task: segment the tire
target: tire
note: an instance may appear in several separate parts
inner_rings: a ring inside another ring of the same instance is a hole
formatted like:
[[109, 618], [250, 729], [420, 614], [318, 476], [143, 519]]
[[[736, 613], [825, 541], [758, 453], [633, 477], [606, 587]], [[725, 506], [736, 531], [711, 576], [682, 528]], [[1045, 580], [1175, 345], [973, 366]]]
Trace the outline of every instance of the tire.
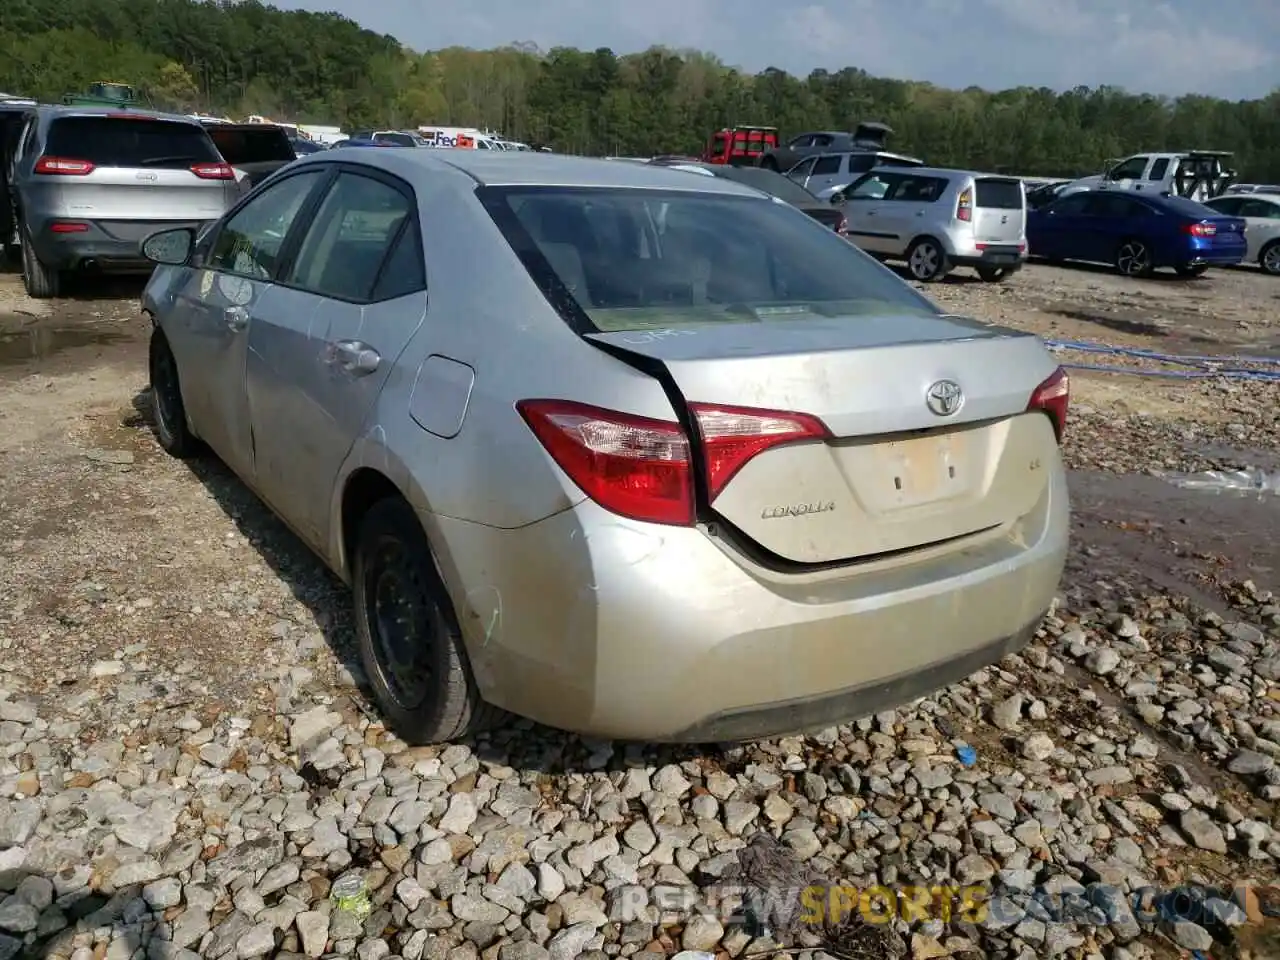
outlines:
[[779, 172], [778, 164], [775, 158], [771, 156], [765, 156], [760, 163], [761, 168], [775, 172]]
[[1280, 240], [1273, 240], [1262, 249], [1259, 254], [1259, 264], [1263, 272], [1271, 276], [1280, 276]]
[[157, 441], [166, 452], [179, 459], [188, 459], [201, 451], [202, 445], [190, 430], [181, 391], [178, 367], [163, 332], [156, 328], [151, 335], [149, 350], [149, 396]]
[[1122, 241], [1117, 248], [1114, 264], [1117, 271], [1122, 275], [1132, 277], [1147, 277], [1151, 275], [1154, 269], [1149, 248], [1144, 241], [1136, 238], [1129, 238]]
[[1004, 281], [1016, 271], [1003, 267], [986, 266], [976, 267], [976, 271], [981, 281], [989, 283], [999, 283]]
[[1175, 272], [1181, 277], [1190, 279], [1201, 276], [1207, 272], [1209, 268], [1208, 265], [1201, 264], [1197, 265], [1183, 265], [1175, 268]]
[[30, 230], [23, 225], [22, 232], [21, 258], [23, 281], [27, 295], [35, 299], [46, 299], [58, 297], [61, 286], [61, 276], [57, 270], [46, 267], [39, 259], [31, 242]]
[[944, 278], [952, 268], [945, 251], [937, 241], [927, 236], [914, 241], [908, 250], [906, 255], [908, 271], [912, 278], [923, 283], [937, 282]]
[[[353, 566], [353, 588], [356, 630], [362, 665], [380, 709], [392, 729], [409, 744], [422, 745], [452, 741], [497, 725], [507, 714], [483, 701], [477, 689], [457, 619], [418, 518], [406, 501], [394, 496], [373, 504], [360, 524]], [[393, 615], [400, 623], [386, 623]], [[408, 621], [408, 630], [396, 630]]]

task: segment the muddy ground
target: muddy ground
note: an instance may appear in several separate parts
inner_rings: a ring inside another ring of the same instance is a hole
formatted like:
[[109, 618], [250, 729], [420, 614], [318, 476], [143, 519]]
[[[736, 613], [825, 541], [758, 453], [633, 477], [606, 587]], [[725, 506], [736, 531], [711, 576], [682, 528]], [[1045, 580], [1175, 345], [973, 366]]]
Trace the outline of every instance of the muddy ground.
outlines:
[[[224, 468], [209, 462], [180, 463], [160, 453], [150, 432], [145, 400], [147, 325], [138, 312], [138, 282], [85, 283], [62, 301], [36, 302], [24, 297], [18, 277], [0, 274], [0, 509], [8, 534], [0, 544], [0, 682], [41, 700], [103, 696], [100, 680], [117, 675], [109, 663], [128, 662], [130, 680], [110, 688], [108, 718], [81, 729], [83, 743], [131, 737], [157, 709], [184, 708], [212, 723], [219, 717], [274, 717], [283, 677], [372, 717], [354, 683], [346, 591]], [[1073, 411], [1066, 448], [1073, 499], [1075, 544], [1062, 594], [1071, 607], [1131, 614], [1124, 597], [1151, 591], [1175, 606], [1185, 601], [1234, 621], [1280, 583], [1280, 496], [1217, 495], [1177, 488], [1161, 472], [1256, 467], [1280, 471], [1280, 385], [1084, 372], [1073, 374]], [[947, 308], [1064, 341], [1086, 341], [1172, 353], [1280, 357], [1280, 282], [1250, 270], [1215, 271], [1195, 281], [1121, 279], [1102, 270], [1032, 266], [1000, 286], [972, 282], [962, 274], [925, 291]], [[1187, 369], [1153, 361], [1109, 358], [1066, 351], [1064, 361], [1127, 363], [1133, 371]], [[1259, 863], [1217, 862], [1219, 875], [1274, 878], [1274, 860]], [[1165, 740], [1160, 747], [1181, 764], [1201, 764], [1197, 750]], [[1114, 701], [1104, 682], [1083, 672], [1067, 677]], [[1273, 803], [1253, 808], [1260, 819], [1275, 820]], [[1065, 738], [1071, 722], [1069, 709], [1056, 719]], [[1150, 948], [1163, 957], [1170, 943], [1156, 938]]]

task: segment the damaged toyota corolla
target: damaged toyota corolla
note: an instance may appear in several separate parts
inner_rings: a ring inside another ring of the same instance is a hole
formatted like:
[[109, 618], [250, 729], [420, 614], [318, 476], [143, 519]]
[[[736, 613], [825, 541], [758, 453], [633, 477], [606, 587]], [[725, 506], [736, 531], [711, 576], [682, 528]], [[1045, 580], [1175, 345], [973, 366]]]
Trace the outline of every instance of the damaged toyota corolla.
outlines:
[[1024, 646], [1058, 589], [1068, 543], [1068, 498], [1060, 446], [1068, 412], [1068, 379], [1035, 336], [947, 315], [891, 272], [800, 211], [734, 182], [638, 164], [456, 150], [328, 152], [300, 159], [259, 186], [208, 230], [156, 233], [143, 249], [158, 265], [143, 300], [154, 321], [150, 368], [158, 441], [177, 457], [210, 448], [353, 588], [357, 637], [370, 684], [390, 725], [411, 743], [449, 741], [514, 714], [595, 736], [660, 741], [736, 741], [838, 724], [930, 693]]

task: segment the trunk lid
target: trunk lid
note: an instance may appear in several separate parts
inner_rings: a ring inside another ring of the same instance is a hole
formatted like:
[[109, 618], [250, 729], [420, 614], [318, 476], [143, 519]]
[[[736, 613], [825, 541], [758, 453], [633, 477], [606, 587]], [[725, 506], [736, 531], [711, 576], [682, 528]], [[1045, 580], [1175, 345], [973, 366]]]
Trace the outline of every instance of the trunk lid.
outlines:
[[1211, 246], [1215, 248], [1234, 248], [1246, 244], [1246, 234], [1247, 222], [1244, 218], [1220, 216], [1207, 218], [1204, 222], [1213, 226], [1217, 230], [1211, 238]]
[[974, 221], [975, 240], [1005, 244], [1018, 244], [1025, 236], [1025, 198], [1021, 181], [1011, 178], [975, 178]]
[[[1037, 411], [1023, 416], [1032, 393], [1057, 367], [1036, 337], [959, 318], [904, 315], [828, 318], [801, 311], [784, 320], [589, 334], [588, 340], [660, 364], [686, 403], [805, 414], [823, 421], [831, 438], [772, 447], [745, 462], [712, 500], [711, 509], [769, 553], [795, 563], [828, 563], [927, 547], [1008, 525], [1030, 512], [1044, 494], [1058, 450], [1050, 419]], [[926, 399], [931, 387], [944, 380], [960, 386], [965, 396], [957, 412], [945, 417], [932, 413]]]

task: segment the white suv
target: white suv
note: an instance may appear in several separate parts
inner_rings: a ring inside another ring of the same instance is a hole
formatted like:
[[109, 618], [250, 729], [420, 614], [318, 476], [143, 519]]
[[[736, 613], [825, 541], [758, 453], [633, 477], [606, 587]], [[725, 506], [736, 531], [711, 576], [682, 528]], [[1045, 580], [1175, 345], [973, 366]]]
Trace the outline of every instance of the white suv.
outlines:
[[1000, 282], [1021, 268], [1027, 256], [1025, 187], [1018, 178], [960, 170], [920, 167], [911, 169], [879, 167], [853, 182], [847, 190], [831, 196], [832, 204], [842, 208], [848, 222], [848, 238], [867, 252], [882, 259], [906, 260], [911, 277], [922, 282], [938, 281], [958, 266], [973, 267], [985, 282]]

